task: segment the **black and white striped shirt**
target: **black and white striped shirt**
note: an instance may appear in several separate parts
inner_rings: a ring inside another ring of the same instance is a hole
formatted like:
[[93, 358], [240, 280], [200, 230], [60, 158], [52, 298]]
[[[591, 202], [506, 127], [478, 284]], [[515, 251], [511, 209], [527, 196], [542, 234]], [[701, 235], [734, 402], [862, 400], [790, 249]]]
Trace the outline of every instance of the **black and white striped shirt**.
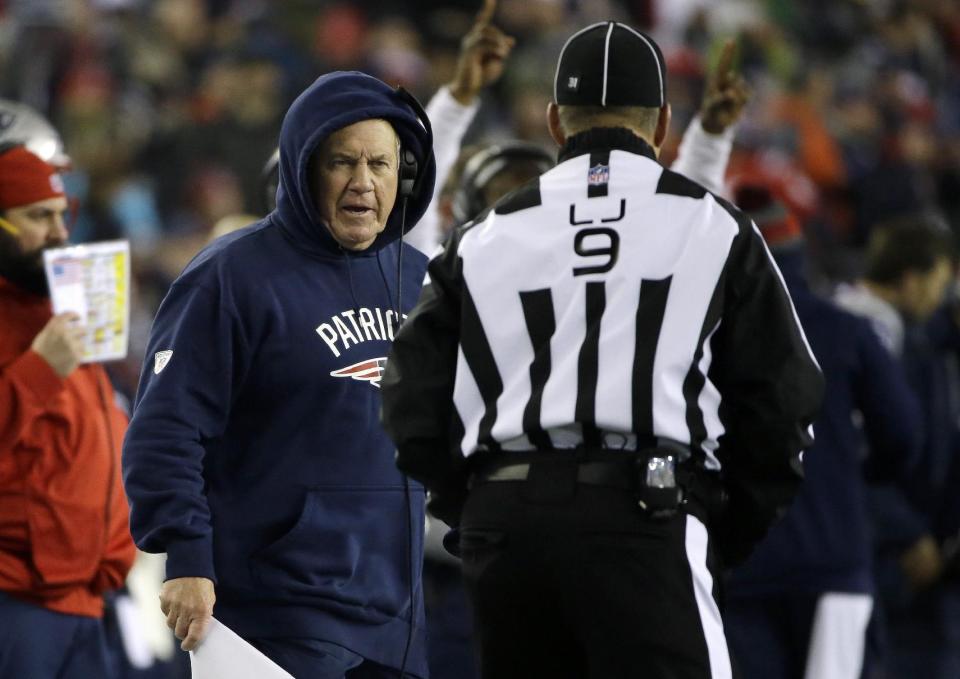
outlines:
[[689, 445], [705, 468], [716, 470], [758, 456], [792, 467], [801, 449], [812, 442], [810, 424], [818, 407], [823, 382], [779, 273], [755, 226], [736, 209], [686, 178], [661, 167], [646, 143], [624, 130], [596, 130], [576, 136], [565, 149], [559, 165], [498, 203], [493, 210], [456, 234], [443, 254], [431, 263], [429, 284], [396, 340], [383, 382], [385, 426], [398, 444], [401, 468], [415, 457], [411, 470], [417, 477], [421, 445], [438, 450], [431, 464], [456, 466], [479, 450], [503, 451], [594, 446], [632, 449], [638, 437], [662, 437]]

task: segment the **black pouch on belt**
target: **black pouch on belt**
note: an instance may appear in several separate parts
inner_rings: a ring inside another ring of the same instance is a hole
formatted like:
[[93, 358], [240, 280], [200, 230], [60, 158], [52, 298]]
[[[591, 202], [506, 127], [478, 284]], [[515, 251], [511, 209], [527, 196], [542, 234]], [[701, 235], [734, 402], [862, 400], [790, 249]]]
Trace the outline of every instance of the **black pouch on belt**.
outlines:
[[639, 507], [655, 518], [669, 518], [676, 514], [684, 501], [684, 490], [677, 481], [676, 457], [668, 452], [654, 449], [647, 454], [638, 456], [635, 462], [635, 470], [637, 478], [637, 499]]

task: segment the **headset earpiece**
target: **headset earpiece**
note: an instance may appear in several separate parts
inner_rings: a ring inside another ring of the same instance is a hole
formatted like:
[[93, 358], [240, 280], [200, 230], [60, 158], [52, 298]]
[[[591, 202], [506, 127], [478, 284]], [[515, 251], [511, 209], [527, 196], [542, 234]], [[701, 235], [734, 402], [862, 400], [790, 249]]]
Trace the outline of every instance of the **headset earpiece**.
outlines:
[[[403, 198], [415, 197], [419, 190], [423, 179], [420, 175], [418, 162], [414, 152], [401, 146], [400, 152], [399, 183], [398, 195]], [[420, 103], [415, 97], [399, 85], [394, 92], [404, 103], [408, 105], [426, 132], [428, 137], [427, 150], [431, 149], [433, 144], [432, 127], [425, 111]]]
[[410, 198], [415, 194], [415, 190], [418, 177], [418, 163], [415, 154], [410, 150], [401, 147], [399, 157], [399, 195], [403, 198]]

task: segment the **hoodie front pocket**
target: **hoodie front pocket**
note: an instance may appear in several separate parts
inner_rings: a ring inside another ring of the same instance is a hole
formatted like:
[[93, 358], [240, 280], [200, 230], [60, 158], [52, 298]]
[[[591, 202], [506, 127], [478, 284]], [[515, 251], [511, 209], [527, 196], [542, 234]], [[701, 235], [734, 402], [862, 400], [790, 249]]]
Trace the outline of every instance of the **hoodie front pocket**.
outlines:
[[347, 606], [374, 609], [388, 616], [395, 616], [406, 607], [410, 594], [409, 576], [412, 569], [415, 578], [419, 577], [419, 557], [422, 547], [422, 493], [411, 489], [410, 508], [414, 515], [411, 521], [403, 488], [363, 489], [334, 488], [308, 490], [300, 518], [289, 532], [254, 555], [251, 566], [255, 576], [263, 587], [309, 602], [313, 598], [328, 599]]

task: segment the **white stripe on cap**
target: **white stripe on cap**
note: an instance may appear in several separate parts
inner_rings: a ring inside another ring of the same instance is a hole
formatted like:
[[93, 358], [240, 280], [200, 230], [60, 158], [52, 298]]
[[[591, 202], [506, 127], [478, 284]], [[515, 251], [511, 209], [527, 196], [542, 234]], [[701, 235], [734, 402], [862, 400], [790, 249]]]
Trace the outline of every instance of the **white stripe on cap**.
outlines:
[[664, 95], [664, 86], [661, 65], [656, 51], [647, 38], [637, 31], [626, 24], [618, 23], [616, 25], [629, 30], [642, 40], [649, 48], [654, 58], [655, 63], [657, 66], [657, 72], [659, 81], [660, 97], [660, 105], [663, 106], [665, 102]]
[[608, 81], [608, 67], [611, 36], [615, 25], [614, 22], [610, 22], [609, 25], [605, 40], [605, 45], [603, 69], [603, 81], [601, 102], [601, 106], [606, 106], [606, 101]]
[[576, 38], [582, 34], [598, 27], [605, 25], [608, 22], [598, 22], [582, 29], [571, 36], [568, 39], [563, 46], [557, 61], [557, 69], [555, 73], [554, 84], [554, 102], [558, 100], [557, 84], [559, 75], [559, 70], [563, 59], [563, 55], [569, 44]]

